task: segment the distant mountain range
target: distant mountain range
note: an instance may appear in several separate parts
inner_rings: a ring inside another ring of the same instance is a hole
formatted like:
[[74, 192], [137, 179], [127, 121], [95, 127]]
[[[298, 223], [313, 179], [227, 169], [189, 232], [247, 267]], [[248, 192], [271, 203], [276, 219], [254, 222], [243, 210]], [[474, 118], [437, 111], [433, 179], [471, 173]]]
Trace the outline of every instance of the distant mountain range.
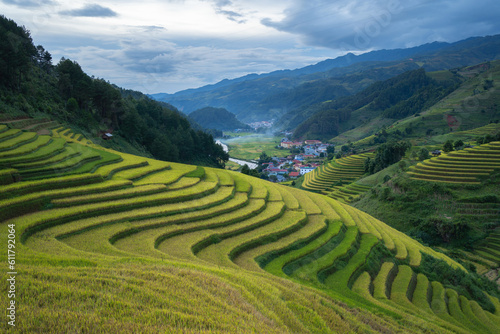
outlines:
[[427, 71], [433, 71], [467, 66], [490, 60], [500, 59], [500, 35], [482, 37], [475, 37], [453, 43], [435, 42], [412, 48], [374, 51], [359, 55], [348, 54], [334, 59], [328, 59], [317, 64], [294, 70], [283, 70], [259, 75], [253, 74], [230, 80], [223, 80], [213, 85], [209, 85], [194, 89], [190, 89], [171, 94], [160, 93], [151, 95], [154, 99], [169, 103], [188, 114], [195, 110], [209, 106], [226, 109], [236, 115], [239, 120], [247, 122], [258, 120], [280, 119], [284, 115], [300, 108], [354, 94], [366, 88], [372, 83], [390, 78], [407, 71], [423, 68]]

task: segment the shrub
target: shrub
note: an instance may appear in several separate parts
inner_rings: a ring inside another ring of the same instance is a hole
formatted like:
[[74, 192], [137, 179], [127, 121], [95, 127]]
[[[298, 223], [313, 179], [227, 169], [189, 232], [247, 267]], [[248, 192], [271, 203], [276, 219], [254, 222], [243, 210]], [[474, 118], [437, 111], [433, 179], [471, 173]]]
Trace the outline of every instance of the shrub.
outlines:
[[425, 147], [423, 148], [419, 151], [418, 156], [419, 160], [422, 161], [430, 158], [429, 152]]
[[459, 150], [462, 149], [463, 145], [464, 147], [464, 142], [462, 140], [458, 140], [454, 142], [453, 146], [455, 150]]
[[449, 140], [445, 142], [443, 146], [443, 151], [447, 153], [453, 151], [453, 144], [452, 140]]

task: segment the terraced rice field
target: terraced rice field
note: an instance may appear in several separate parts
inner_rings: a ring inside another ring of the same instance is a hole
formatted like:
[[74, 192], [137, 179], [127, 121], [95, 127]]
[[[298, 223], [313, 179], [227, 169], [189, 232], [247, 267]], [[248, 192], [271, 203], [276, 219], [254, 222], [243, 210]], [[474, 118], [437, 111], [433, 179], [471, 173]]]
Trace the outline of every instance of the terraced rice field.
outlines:
[[20, 118], [22, 119], [7, 120], [1, 121], [7, 124], [11, 128], [20, 129], [29, 131], [34, 132], [44, 129], [49, 129], [57, 126], [59, 124], [55, 121], [52, 121], [47, 118]]
[[[500, 329], [500, 302], [492, 297], [489, 309], [414, 271], [420, 265], [423, 253], [442, 259], [455, 268], [465, 270], [461, 265], [364, 213], [329, 197], [282, 186], [230, 171], [157, 161], [115, 152], [86, 143], [60, 143], [61, 138], [68, 141], [68, 130], [61, 130], [44, 145], [27, 150], [19, 150], [39, 139], [21, 140], [20, 136], [0, 126], [0, 142], [10, 155], [0, 159], [0, 181], [5, 180], [0, 189], [1, 236], [15, 233], [19, 318], [16, 328], [21, 332], [89, 332], [250, 333], [419, 332], [498, 333]], [[385, 249], [384, 263], [373, 267], [369, 259]], [[69, 165], [72, 153], [93, 158]], [[2, 293], [0, 301], [5, 306], [7, 293]], [[349, 168], [352, 158], [341, 162]]]
[[408, 173], [412, 179], [425, 181], [450, 183], [473, 184], [480, 184], [481, 177], [486, 177], [492, 173], [495, 169], [500, 169], [500, 142], [493, 142], [458, 151], [454, 151], [424, 161], [415, 166], [411, 166]]
[[500, 124], [496, 123], [491, 123], [484, 126], [470, 130], [465, 131], [461, 131], [454, 133], [457, 135], [463, 136], [464, 135], [471, 135], [475, 137], [477, 137], [494, 134], [499, 131], [500, 131]]
[[359, 184], [355, 182], [349, 184], [345, 186], [337, 186], [333, 187], [333, 190], [327, 195], [341, 202], [345, 203], [349, 203], [351, 202], [370, 189], [372, 187], [365, 185]]
[[490, 267], [496, 268], [496, 272], [490, 272], [488, 276], [493, 280], [500, 280], [500, 272], [498, 272], [500, 265], [500, 229], [498, 229], [489, 234], [489, 235], [484, 241], [482, 245], [476, 248], [475, 253], [483, 258], [484, 258], [493, 263]]
[[349, 203], [357, 197], [371, 188], [353, 183], [364, 174], [364, 162], [366, 158], [370, 157], [373, 153], [363, 153], [365, 154], [353, 155], [334, 160], [328, 164], [322, 166], [312, 172], [306, 174], [301, 188], [308, 190], [322, 193], [345, 203]]

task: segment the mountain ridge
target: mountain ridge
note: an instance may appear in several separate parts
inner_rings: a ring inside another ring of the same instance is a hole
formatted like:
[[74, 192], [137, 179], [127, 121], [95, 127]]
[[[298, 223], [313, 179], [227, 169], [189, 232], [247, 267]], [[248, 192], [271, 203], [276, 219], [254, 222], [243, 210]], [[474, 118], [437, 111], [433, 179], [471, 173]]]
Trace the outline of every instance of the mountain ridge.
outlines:
[[[316, 85], [317, 88], [325, 87], [325, 82], [320, 80], [330, 80], [329, 86], [345, 85], [352, 94], [383, 78], [387, 79], [387, 75], [394, 76], [400, 74], [406, 70], [422, 67], [429, 71], [439, 70], [472, 65], [483, 61], [499, 59], [500, 55], [497, 50], [500, 46], [500, 35], [481, 37], [474, 37], [453, 43], [435, 42], [408, 49], [378, 50], [356, 56], [350, 54], [321, 62], [301, 69], [276, 71], [262, 74], [250, 74], [246, 76], [230, 80], [226, 79], [218, 83], [167, 95], [163, 94], [152, 94], [153, 98], [170, 103], [187, 114], [193, 110], [208, 106], [217, 107], [222, 107], [235, 114], [243, 121], [248, 121], [268, 119], [279, 119], [284, 113], [307, 104], [322, 102], [324, 95], [310, 96], [296, 100], [292, 103], [275, 106], [280, 100], [272, 97], [282, 94], [289, 95], [301, 95], [302, 84]], [[359, 76], [357, 83], [351, 76], [369, 69], [376, 72], [380, 77], [375, 76], [372, 81], [365, 84]], [[343, 83], [336, 82], [339, 78]], [[273, 103], [268, 102], [273, 99]]]

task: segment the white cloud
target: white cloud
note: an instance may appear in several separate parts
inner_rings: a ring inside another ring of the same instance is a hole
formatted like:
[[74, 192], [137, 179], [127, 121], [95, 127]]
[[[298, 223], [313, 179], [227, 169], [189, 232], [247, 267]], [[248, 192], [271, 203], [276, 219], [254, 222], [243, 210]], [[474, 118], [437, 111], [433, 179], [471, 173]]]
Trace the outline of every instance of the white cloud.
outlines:
[[[151, 93], [158, 92], [172, 92], [254, 72], [259, 73], [281, 69], [301, 67], [328, 58], [332, 58], [348, 51], [364, 51], [372, 49], [412, 46], [436, 40], [453, 41], [476, 35], [495, 34], [500, 32], [500, 22], [497, 17], [500, 10], [500, 3], [493, 0], [472, 1], [468, 0], [372, 0], [273, 0], [164, 0], [126, 1], [106, 0], [100, 1], [96, 12], [75, 10], [92, 9], [87, 0], [62, 1], [44, 0], [3, 0], [3, 14], [29, 29], [36, 44], [42, 44], [56, 60], [63, 56], [79, 62], [86, 72], [124, 87]], [[108, 10], [118, 15], [101, 17]]]
[[193, 88], [219, 81], [225, 78], [233, 78], [245, 75], [249, 73], [263, 73], [285, 68], [294, 68], [319, 61], [324, 58], [302, 54], [297, 50], [291, 49], [285, 52], [270, 48], [254, 47], [234, 49], [220, 47], [216, 48], [205, 46], [183, 46], [173, 43], [160, 40], [146, 40], [138, 37], [121, 41], [119, 45], [114, 48], [100, 47], [83, 47], [67, 49], [63, 52], [71, 59], [77, 60], [84, 69], [90, 74], [101, 77], [123, 86], [149, 93], [160, 92], [174, 92], [182, 89]]

